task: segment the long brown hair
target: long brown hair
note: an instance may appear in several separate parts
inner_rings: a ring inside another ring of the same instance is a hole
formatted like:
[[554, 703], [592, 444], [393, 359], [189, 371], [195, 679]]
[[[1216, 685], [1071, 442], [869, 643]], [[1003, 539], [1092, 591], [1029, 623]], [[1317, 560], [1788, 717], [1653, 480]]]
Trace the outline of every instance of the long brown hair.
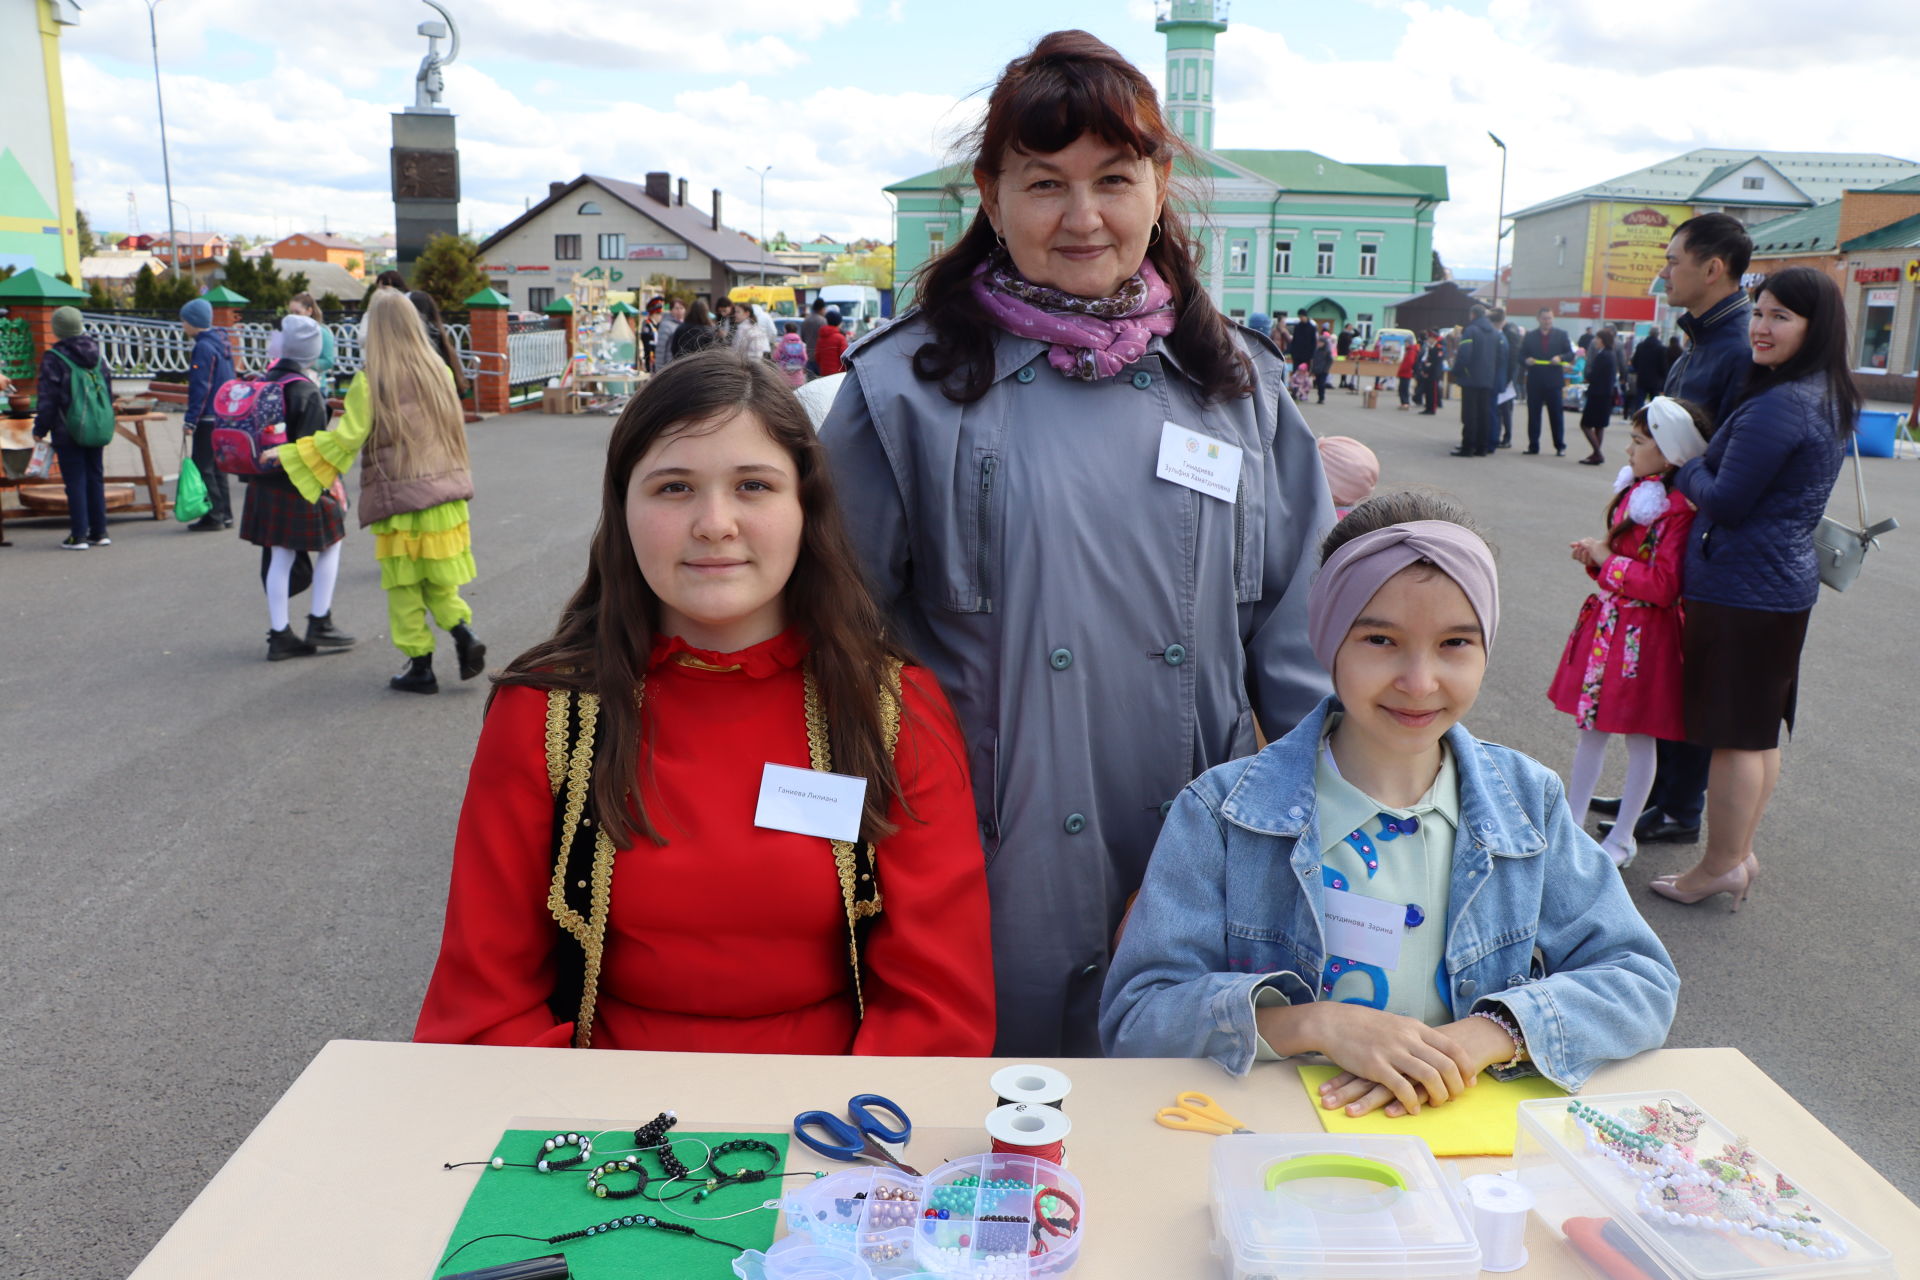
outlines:
[[384, 289], [375, 291], [366, 308], [365, 376], [368, 382], [373, 418], [370, 446], [387, 446], [395, 479], [411, 479], [449, 469], [466, 469], [470, 466], [463, 415], [445, 366], [428, 341], [425, 325], [404, 294]]
[[[1028, 54], [1009, 63], [989, 96], [987, 115], [963, 143], [975, 185], [984, 192], [1009, 151], [1046, 155], [1062, 150], [1088, 132], [1153, 163], [1159, 178], [1170, 183], [1155, 239], [1145, 254], [1171, 290], [1177, 322], [1166, 344], [1209, 402], [1252, 394], [1251, 365], [1232, 343], [1230, 327], [1204, 291], [1196, 265], [1199, 248], [1188, 230], [1182, 201], [1171, 175], [1176, 158], [1194, 159], [1192, 151], [1166, 121], [1151, 82], [1118, 52], [1086, 31], [1066, 30], [1045, 35]], [[996, 249], [996, 235], [983, 206], [954, 247], [925, 264], [913, 278], [920, 309], [935, 334], [912, 358], [917, 377], [938, 382], [948, 399], [966, 404], [984, 397], [992, 382], [995, 327], [970, 290], [975, 269]]]
[[453, 337], [447, 327], [437, 302], [431, 294], [416, 290], [407, 295], [426, 328], [429, 342], [453, 375], [457, 394], [462, 397], [468, 393], [469, 385]]
[[811, 646], [810, 663], [828, 721], [834, 770], [868, 779], [861, 835], [868, 841], [892, 833], [887, 813], [901, 791], [881, 725], [878, 696], [888, 659], [909, 660], [905, 651], [887, 636], [880, 611], [867, 590], [832, 487], [826, 454], [802, 405], [769, 363], [716, 347], [674, 360], [629, 401], [611, 433], [602, 488], [602, 508], [590, 550], [585, 580], [564, 607], [555, 634], [510, 662], [495, 683], [599, 694], [601, 730], [596, 745], [591, 795], [606, 832], [618, 848], [631, 848], [642, 831], [656, 843], [665, 843], [634, 787], [646, 730], [635, 696], [659, 626], [660, 602], [639, 569], [626, 518], [629, 483], [636, 466], [654, 445], [674, 435], [712, 429], [740, 412], [752, 413], [795, 463], [803, 518], [801, 547], [783, 599], [789, 625], [799, 627]]

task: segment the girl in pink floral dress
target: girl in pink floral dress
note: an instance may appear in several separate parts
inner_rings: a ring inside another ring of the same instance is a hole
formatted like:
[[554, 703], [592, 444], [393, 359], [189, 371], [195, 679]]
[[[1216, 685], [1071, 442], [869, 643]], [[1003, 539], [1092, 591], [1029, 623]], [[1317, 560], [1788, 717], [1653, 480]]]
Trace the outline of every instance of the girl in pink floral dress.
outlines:
[[[1681, 578], [1694, 507], [1669, 485], [1680, 464], [1704, 452], [1711, 427], [1702, 411], [1685, 402], [1657, 396], [1633, 420], [1628, 466], [1621, 470], [1607, 511], [1608, 535], [1571, 542], [1571, 554], [1598, 586], [1584, 602], [1547, 694], [1556, 708], [1573, 716], [1580, 734], [1566, 795], [1575, 820], [1583, 821], [1604, 761], [1608, 736], [1621, 733], [1626, 739], [1628, 759], [1620, 813], [1637, 814], [1643, 808], [1655, 774], [1655, 739], [1684, 740], [1681, 670]], [[1631, 821], [1621, 821], [1608, 834], [1602, 845], [1618, 866], [1625, 867], [1636, 854]]]

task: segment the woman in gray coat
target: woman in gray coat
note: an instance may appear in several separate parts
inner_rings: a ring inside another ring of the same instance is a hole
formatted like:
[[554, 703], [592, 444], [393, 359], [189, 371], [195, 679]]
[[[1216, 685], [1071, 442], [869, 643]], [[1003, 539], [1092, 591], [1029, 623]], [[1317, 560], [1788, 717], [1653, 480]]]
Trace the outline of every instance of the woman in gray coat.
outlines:
[[975, 140], [973, 175], [985, 202], [965, 236], [918, 276], [919, 307], [860, 344], [822, 434], [872, 583], [921, 661], [936, 671], [964, 726], [991, 892], [1001, 1055], [1099, 1054], [1095, 1015], [1113, 939], [1175, 794], [1202, 770], [1255, 749], [1255, 715], [1271, 737], [1287, 732], [1328, 690], [1305, 639], [1305, 603], [1316, 543], [1334, 518], [1312, 436], [1285, 393], [1283, 357], [1265, 338], [1226, 322], [1202, 290], [1182, 210], [1167, 188], [1179, 142], [1142, 73], [1093, 36], [1072, 31], [1050, 34], [1002, 74]]

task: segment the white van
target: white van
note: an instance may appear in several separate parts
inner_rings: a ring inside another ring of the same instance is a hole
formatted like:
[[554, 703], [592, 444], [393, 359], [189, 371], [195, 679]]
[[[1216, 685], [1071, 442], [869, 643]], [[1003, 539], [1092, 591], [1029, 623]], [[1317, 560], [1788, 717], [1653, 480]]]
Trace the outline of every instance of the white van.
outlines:
[[880, 293], [875, 287], [854, 285], [829, 285], [820, 289], [818, 297], [828, 305], [839, 310], [843, 326], [856, 336], [867, 332], [878, 325], [881, 319]]

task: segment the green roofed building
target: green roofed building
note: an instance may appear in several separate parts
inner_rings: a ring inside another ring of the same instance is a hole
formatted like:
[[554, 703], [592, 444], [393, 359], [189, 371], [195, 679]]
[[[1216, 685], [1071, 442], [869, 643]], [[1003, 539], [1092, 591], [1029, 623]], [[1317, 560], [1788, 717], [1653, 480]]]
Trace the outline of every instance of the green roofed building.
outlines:
[[[1169, 120], [1196, 152], [1196, 163], [1177, 165], [1175, 179], [1196, 211], [1192, 228], [1200, 244], [1202, 277], [1216, 305], [1237, 320], [1258, 312], [1354, 324], [1365, 334], [1390, 324], [1393, 304], [1425, 289], [1432, 281], [1433, 211], [1449, 195], [1445, 166], [1345, 163], [1310, 150], [1213, 149], [1213, 41], [1226, 27], [1227, 0], [1162, 0], [1155, 28], [1167, 36], [1167, 69], [1162, 104]], [[965, 169], [952, 165], [897, 182], [884, 189], [895, 201], [896, 289], [900, 306], [912, 302], [911, 273], [960, 237], [978, 211], [979, 195]]]

